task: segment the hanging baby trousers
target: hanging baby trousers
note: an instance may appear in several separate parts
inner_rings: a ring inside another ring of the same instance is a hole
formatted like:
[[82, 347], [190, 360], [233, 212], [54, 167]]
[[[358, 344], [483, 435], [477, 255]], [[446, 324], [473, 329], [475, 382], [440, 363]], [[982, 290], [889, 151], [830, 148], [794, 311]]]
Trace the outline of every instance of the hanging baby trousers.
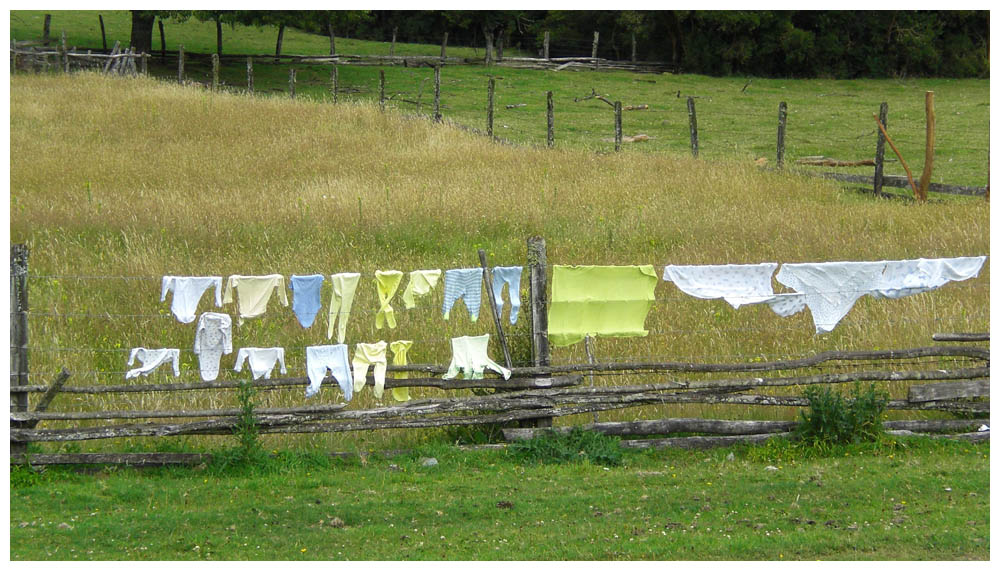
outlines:
[[458, 299], [463, 298], [470, 315], [471, 321], [475, 322], [478, 318], [481, 301], [481, 296], [483, 273], [482, 268], [473, 268], [469, 269], [453, 269], [445, 271], [444, 286], [444, 298], [442, 310], [444, 320], [449, 319], [451, 308]]
[[353, 384], [350, 367], [348, 360], [348, 348], [344, 343], [335, 345], [315, 346], [306, 347], [306, 365], [307, 373], [310, 383], [306, 390], [305, 397], [312, 397], [319, 392], [322, 381], [326, 376], [328, 371], [335, 378], [343, 393], [346, 401], [351, 401], [353, 394]]
[[201, 377], [204, 381], [215, 381], [219, 374], [221, 355], [233, 353], [231, 317], [226, 314], [207, 312], [201, 315], [198, 320], [193, 351], [199, 358], [199, 366]]
[[137, 358], [142, 364], [140, 367], [126, 371], [125, 379], [131, 379], [141, 375], [148, 376], [151, 372], [162, 364], [169, 361], [173, 362], [174, 377], [179, 376], [179, 349], [148, 349], [141, 347], [137, 348], [132, 348], [127, 365], [131, 367]]
[[[407, 358], [407, 352], [414, 343], [410, 340], [397, 340], [390, 343], [390, 348], [393, 353], [393, 365], [405, 365], [408, 363]], [[410, 401], [409, 387], [397, 387], [392, 389], [392, 395], [395, 401]], [[405, 379], [409, 378], [409, 373], [404, 371], [396, 373], [395, 379]]]
[[264, 276], [249, 276], [233, 275], [228, 278], [225, 289], [223, 303], [232, 303], [234, 290], [238, 291], [238, 317], [237, 324], [241, 325], [244, 319], [257, 317], [265, 313], [269, 299], [274, 291], [278, 291], [280, 303], [286, 307], [289, 305], [284, 286], [284, 277], [278, 273]]
[[289, 281], [289, 287], [293, 292], [292, 309], [303, 328], [311, 327], [320, 309], [321, 303], [320, 294], [324, 276], [320, 274], [302, 276], [292, 275]]
[[404, 305], [407, 309], [411, 309], [415, 307], [415, 298], [429, 294], [436, 287], [441, 275], [441, 269], [436, 270], [418, 270], [410, 272], [408, 283], [402, 295]]
[[508, 293], [511, 304], [509, 320], [512, 325], [516, 323], [520, 307], [520, 283], [522, 272], [522, 267], [516, 266], [514, 267], [495, 267], [492, 271], [492, 286], [498, 315], [502, 315], [503, 305], [502, 290], [505, 283], [508, 287]]
[[375, 397], [381, 399], [383, 392], [387, 366], [386, 355], [386, 341], [380, 341], [374, 344], [358, 343], [353, 360], [354, 392], [358, 392], [365, 386], [367, 373], [369, 365], [373, 365], [374, 387]]
[[387, 271], [375, 271], [375, 278], [378, 298], [380, 306], [376, 314], [375, 323], [376, 329], [381, 329], [383, 324], [387, 324], [389, 328], [396, 328], [396, 321], [393, 308], [390, 303], [392, 298], [398, 289], [402, 279], [403, 273], [396, 270], [389, 270]]
[[328, 339], [332, 338], [336, 320], [340, 319], [337, 328], [338, 334], [338, 343], [344, 343], [346, 327], [356, 290], [360, 277], [360, 273], [340, 273], [331, 275], [331, 280], [333, 288], [328, 317], [328, 328], [327, 335]]
[[163, 276], [161, 287], [161, 302], [165, 301], [168, 292], [173, 291], [171, 310], [180, 323], [189, 323], [195, 320], [198, 305], [203, 294], [210, 287], [215, 286], [215, 305], [220, 308], [222, 304], [222, 278], [216, 276], [196, 277]]
[[487, 368], [499, 373], [506, 379], [510, 379], [511, 371], [501, 366], [490, 358], [487, 353], [489, 338], [489, 333], [479, 336], [464, 336], [451, 339], [453, 357], [448, 370], [442, 378], [447, 379], [455, 378], [461, 372], [466, 379], [483, 379], [483, 372]]
[[280, 363], [282, 375], [287, 373], [284, 357], [284, 349], [279, 347], [274, 347], [270, 348], [241, 348], [237, 354], [234, 370], [238, 372], [242, 371], [243, 362], [247, 361], [250, 369], [253, 375], [254, 380], [258, 380], [261, 378], [270, 379], [273, 370], [277, 363]]

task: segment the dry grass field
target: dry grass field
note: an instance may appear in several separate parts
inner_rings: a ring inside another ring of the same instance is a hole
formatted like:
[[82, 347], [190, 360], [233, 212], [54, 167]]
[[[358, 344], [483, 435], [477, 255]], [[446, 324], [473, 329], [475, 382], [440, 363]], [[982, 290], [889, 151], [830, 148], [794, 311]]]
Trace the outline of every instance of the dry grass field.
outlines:
[[[84, 75], [10, 77], [10, 240], [30, 246], [30, 350], [32, 383], [48, 383], [63, 365], [73, 372], [70, 384], [122, 383], [131, 346], [182, 348], [182, 382], [198, 380], [196, 356], [190, 351], [195, 324], [179, 324], [159, 300], [161, 275], [297, 274], [354, 271], [364, 274], [348, 329], [348, 343], [414, 339], [410, 362], [448, 364], [451, 337], [494, 332], [486, 310], [474, 324], [460, 306], [448, 322], [440, 319], [441, 287], [408, 311], [397, 296], [398, 329], [375, 330], [373, 271], [478, 266], [477, 249], [484, 247], [494, 265], [524, 265], [526, 239], [537, 234], [546, 238], [550, 264], [708, 264], [928, 258], [989, 254], [989, 203], [980, 199], [935, 200], [926, 204], [880, 200], [829, 183], [761, 169], [749, 161], [707, 161], [648, 153], [613, 154], [492, 144], [484, 137], [362, 103], [342, 104], [212, 93], [146, 79], [117, 80]], [[733, 310], [725, 302], [693, 299], [666, 282], [657, 285], [657, 300], [647, 320], [648, 338], [596, 340], [598, 361], [637, 359], [716, 362], [778, 359], [833, 350], [930, 346], [933, 332], [989, 330], [989, 262], [978, 278], [900, 300], [861, 299], [833, 333], [815, 336], [808, 311], [784, 319], [759, 306]], [[327, 343], [325, 314], [307, 331], [273, 301], [266, 316], [234, 328], [234, 346], [283, 346], [291, 375], [304, 375], [304, 346]], [[221, 405], [233, 397], [208, 390], [168, 397], [144, 395], [109, 397], [101, 405], [118, 408]], [[300, 438], [330, 448], [377, 447], [423, 438], [427, 434], [365, 433]], [[692, 406], [669, 406], [671, 416], [791, 418], [795, 411]], [[301, 390], [262, 392], [260, 406], [302, 404]], [[516, 361], [527, 359], [527, 318], [510, 330]], [[581, 344], [552, 353], [557, 364], [587, 360]], [[93, 407], [98, 399], [75, 400], [67, 395], [57, 400], [58, 410]], [[631, 409], [601, 418], [651, 418], [662, 411]], [[341, 392], [327, 386], [311, 403], [338, 402]], [[351, 408], [377, 404], [367, 390], [352, 401]], [[434, 389], [414, 389], [414, 397], [442, 395]], [[598, 377], [598, 383], [626, 383], [627, 377]], [[164, 372], [134, 382], [168, 382]], [[275, 446], [300, 439], [268, 437]], [[328, 282], [323, 289], [324, 312], [329, 298]]]

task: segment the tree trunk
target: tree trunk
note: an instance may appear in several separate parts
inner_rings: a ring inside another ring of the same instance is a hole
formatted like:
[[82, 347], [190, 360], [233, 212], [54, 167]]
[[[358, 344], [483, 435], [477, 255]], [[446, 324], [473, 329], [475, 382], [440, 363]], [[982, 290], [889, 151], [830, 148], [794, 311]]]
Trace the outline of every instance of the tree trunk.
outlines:
[[130, 45], [140, 52], [150, 52], [151, 48], [153, 32], [153, 28], [155, 21], [155, 16], [146, 11], [132, 10], [132, 23], [131, 30]]

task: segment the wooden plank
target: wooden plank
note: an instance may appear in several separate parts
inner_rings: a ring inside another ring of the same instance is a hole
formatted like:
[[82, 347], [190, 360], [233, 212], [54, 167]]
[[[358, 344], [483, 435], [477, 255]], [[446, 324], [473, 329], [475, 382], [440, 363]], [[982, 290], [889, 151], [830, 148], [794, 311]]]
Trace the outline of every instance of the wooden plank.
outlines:
[[19, 454], [10, 456], [10, 464], [55, 465], [114, 464], [139, 467], [144, 466], [185, 465], [197, 465], [211, 460], [212, 454], [182, 453], [80, 453], [78, 454]]
[[[937, 183], [930, 183], [929, 192], [969, 196], [986, 196], [986, 187], [980, 187], [956, 185], [949, 185]], [[874, 176], [826, 172], [816, 173], [804, 171], [804, 175], [844, 182], [857, 183], [868, 185], [874, 185]], [[908, 178], [894, 175], [885, 175], [882, 182], [884, 186], [899, 188], [909, 188]]]
[[989, 332], [985, 333], [937, 333], [932, 336], [934, 341], [949, 342], [982, 342], [991, 340]]
[[[884, 165], [885, 137], [879, 129], [876, 147], [875, 162], [875, 168], [873, 180], [873, 189], [875, 194], [878, 195], [882, 193], [882, 189], [884, 177]], [[879, 117], [879, 122], [887, 129], [888, 127], [887, 121], [888, 107], [887, 102], [882, 102], [880, 106]]]
[[619, 445], [624, 448], [637, 449], [654, 449], [665, 448], [694, 449], [698, 450], [729, 446], [740, 444], [761, 444], [772, 438], [788, 438], [790, 433], [778, 433], [776, 434], [760, 434], [740, 436], [697, 436], [677, 437], [658, 439], [630, 440], [622, 440]]
[[981, 379], [947, 383], [932, 383], [909, 386], [908, 400], [912, 402], [919, 402], [936, 401], [975, 397], [989, 397], [989, 377]]
[[[723, 420], [695, 418], [665, 418], [667, 419], [595, 423], [580, 425], [580, 428], [614, 436], [643, 436], [675, 433], [680, 432], [691, 432], [726, 435], [769, 434], [791, 431], [797, 423], [793, 421]], [[575, 427], [561, 427], [552, 429], [520, 428], [511, 428], [503, 429], [504, 437], [507, 441], [529, 439], [546, 430], [568, 433]]]

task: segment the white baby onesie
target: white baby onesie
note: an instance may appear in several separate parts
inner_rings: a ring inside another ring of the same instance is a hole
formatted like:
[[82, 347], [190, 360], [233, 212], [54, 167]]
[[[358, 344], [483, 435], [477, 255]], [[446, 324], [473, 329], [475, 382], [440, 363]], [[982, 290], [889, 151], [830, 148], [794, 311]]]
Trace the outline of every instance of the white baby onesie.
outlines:
[[246, 359], [255, 381], [261, 378], [270, 379], [272, 371], [278, 362], [281, 366], [281, 373], [286, 374], [284, 355], [284, 349], [279, 347], [274, 347], [270, 348], [242, 348], [238, 351], [234, 371], [241, 372], [243, 363]]
[[231, 317], [226, 314], [206, 312], [199, 317], [197, 325], [193, 352], [199, 356], [199, 365], [201, 377], [204, 381], [214, 381], [218, 376], [222, 354], [232, 354], [232, 330]]
[[168, 292], [173, 291], [171, 310], [180, 323], [189, 323], [194, 321], [198, 305], [205, 290], [213, 286], [215, 287], [215, 303], [217, 308], [222, 306], [222, 278], [217, 276], [195, 277], [163, 276], [161, 287], [161, 302], [165, 301]]
[[307, 374], [310, 381], [305, 394], [307, 398], [316, 395], [319, 391], [323, 380], [326, 376], [328, 370], [335, 379], [342, 390], [346, 401], [351, 401], [353, 393], [353, 382], [348, 357], [348, 349], [346, 344], [339, 344], [335, 345], [315, 346], [306, 347], [306, 364]]
[[151, 372], [162, 364], [169, 361], [173, 362], [174, 377], [179, 376], [179, 349], [148, 349], [140, 347], [132, 349], [127, 365], [132, 366], [137, 358], [142, 364], [142, 366], [126, 372], [125, 379], [131, 379], [141, 375], [148, 376]]
[[923, 259], [892, 261], [886, 262], [886, 267], [876, 291], [872, 292], [873, 297], [881, 297], [895, 299], [936, 289], [951, 281], [962, 281], [977, 276], [986, 260], [986, 256], [933, 259]]
[[269, 299], [274, 291], [278, 291], [280, 303], [287, 307], [289, 304], [285, 287], [285, 279], [280, 273], [262, 276], [249, 276], [233, 275], [228, 278], [224, 292], [223, 303], [232, 303], [234, 289], [238, 291], [238, 317], [237, 324], [242, 325], [244, 319], [256, 317], [265, 313]]
[[453, 355], [448, 371], [442, 378], [447, 379], [455, 378], [461, 371], [466, 379], [481, 379], [486, 368], [491, 369], [502, 375], [506, 379], [510, 379], [511, 371], [503, 367], [488, 357], [487, 351], [489, 339], [489, 333], [479, 336], [464, 336], [451, 339]]
[[703, 299], [711, 299], [722, 298], [737, 309], [742, 305], [768, 302], [775, 297], [771, 281], [773, 275], [778, 266], [777, 262], [754, 264], [702, 265], [667, 265], [664, 271], [663, 280], [672, 282], [686, 294]]

